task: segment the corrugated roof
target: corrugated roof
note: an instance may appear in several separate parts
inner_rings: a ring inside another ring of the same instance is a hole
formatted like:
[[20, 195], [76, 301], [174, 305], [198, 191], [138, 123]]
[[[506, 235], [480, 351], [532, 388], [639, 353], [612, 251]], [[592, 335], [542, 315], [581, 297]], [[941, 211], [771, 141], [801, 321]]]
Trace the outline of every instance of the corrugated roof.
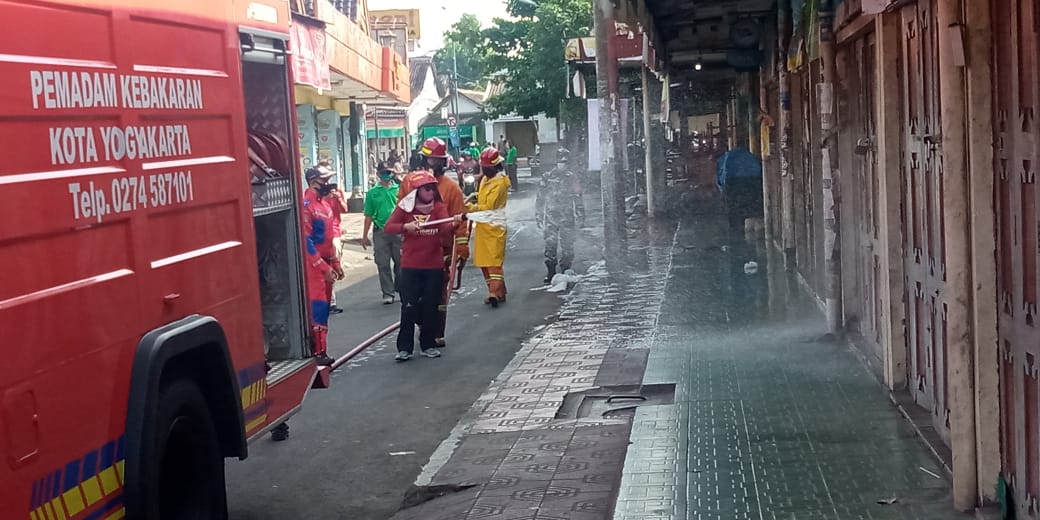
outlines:
[[434, 78], [438, 97], [444, 97], [448, 89], [446, 77], [437, 75], [436, 67], [433, 60], [433, 56], [414, 56], [409, 58], [410, 84], [412, 100], [416, 98], [422, 90], [425, 85], [426, 79], [428, 74], [434, 74]]

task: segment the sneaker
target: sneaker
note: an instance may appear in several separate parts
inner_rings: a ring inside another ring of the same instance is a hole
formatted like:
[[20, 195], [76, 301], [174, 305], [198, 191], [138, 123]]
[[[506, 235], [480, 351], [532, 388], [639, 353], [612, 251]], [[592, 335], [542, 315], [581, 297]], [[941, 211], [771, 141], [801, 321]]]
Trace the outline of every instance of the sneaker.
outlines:
[[436, 358], [441, 357], [441, 351], [436, 348], [430, 348], [422, 350], [422, 356], [430, 358]]
[[335, 305], [334, 305], [330, 307], [329, 311], [330, 315], [340, 314], [344, 312], [344, 310]]
[[399, 362], [404, 362], [409, 360], [412, 356], [411, 354], [405, 351], [398, 351], [394, 359]]
[[389, 305], [394, 303], [396, 298], [392, 295], [385, 295], [382, 300], [383, 305]]
[[334, 359], [330, 357], [326, 354], [320, 354], [315, 356], [316, 361], [319, 366], [329, 366], [334, 363]]

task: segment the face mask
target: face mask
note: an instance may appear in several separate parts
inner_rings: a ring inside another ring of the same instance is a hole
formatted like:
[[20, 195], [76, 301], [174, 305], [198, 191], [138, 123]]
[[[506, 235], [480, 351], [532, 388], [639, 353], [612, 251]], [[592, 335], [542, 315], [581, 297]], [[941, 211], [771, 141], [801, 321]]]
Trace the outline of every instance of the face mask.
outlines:
[[318, 193], [322, 196], [326, 196], [332, 193], [336, 188], [336, 184], [332, 183], [328, 183], [322, 185], [317, 188]]
[[383, 173], [379, 173], [379, 180], [382, 182], [387, 182], [391, 181], [394, 177], [393, 173], [391, 172], [387, 172]]

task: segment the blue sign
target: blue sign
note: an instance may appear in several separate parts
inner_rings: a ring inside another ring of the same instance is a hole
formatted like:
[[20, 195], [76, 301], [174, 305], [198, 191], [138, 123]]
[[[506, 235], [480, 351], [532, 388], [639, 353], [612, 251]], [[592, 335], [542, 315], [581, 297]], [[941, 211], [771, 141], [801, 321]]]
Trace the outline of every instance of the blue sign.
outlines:
[[452, 147], [457, 148], [460, 146], [460, 139], [459, 132], [457, 127], [453, 127], [449, 129], [449, 137]]

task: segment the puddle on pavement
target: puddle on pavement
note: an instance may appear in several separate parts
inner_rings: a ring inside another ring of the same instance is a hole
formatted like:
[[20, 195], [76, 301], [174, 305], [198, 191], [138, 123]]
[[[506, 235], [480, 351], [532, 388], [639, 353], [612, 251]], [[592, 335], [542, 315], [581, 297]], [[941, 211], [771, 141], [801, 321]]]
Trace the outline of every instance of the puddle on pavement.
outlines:
[[605, 386], [567, 394], [554, 419], [606, 418], [623, 416], [631, 413], [636, 407], [643, 406], [674, 404], [675, 384], [666, 384], [630, 385]]

